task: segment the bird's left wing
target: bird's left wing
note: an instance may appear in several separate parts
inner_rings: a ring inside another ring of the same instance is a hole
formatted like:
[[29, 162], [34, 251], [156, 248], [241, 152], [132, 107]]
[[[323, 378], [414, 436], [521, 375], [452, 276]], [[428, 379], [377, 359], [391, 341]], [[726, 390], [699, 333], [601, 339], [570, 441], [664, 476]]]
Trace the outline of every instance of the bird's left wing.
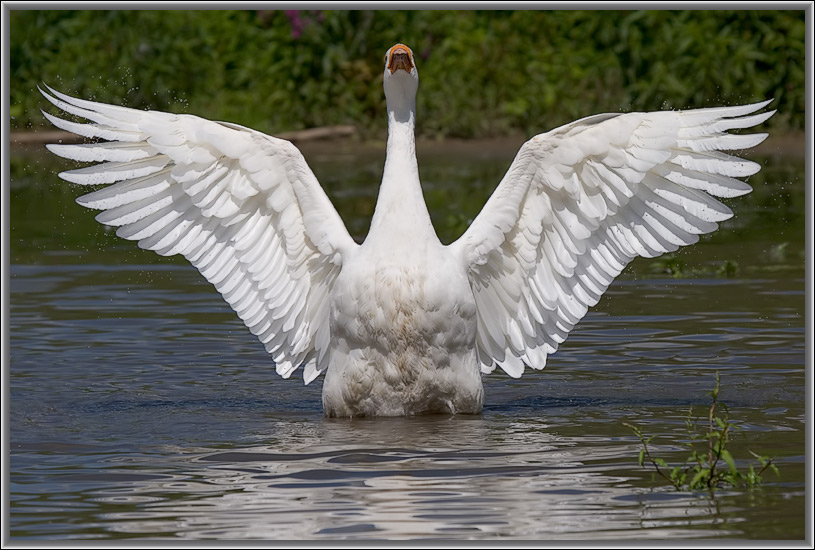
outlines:
[[77, 199], [82, 206], [103, 210], [96, 220], [117, 228], [117, 235], [163, 255], [182, 254], [210, 281], [272, 356], [279, 374], [286, 378], [303, 363], [306, 384], [326, 368], [324, 360], [329, 341], [329, 294], [347, 253], [357, 246], [296, 146], [290, 143], [238, 125], [210, 121], [194, 116], [131, 109], [72, 98], [48, 88], [51, 94], [41, 91], [50, 102], [67, 113], [89, 120], [94, 124], [77, 123], [43, 113], [57, 127], [90, 138], [109, 140], [95, 143], [47, 146], [53, 153], [73, 160], [102, 163], [61, 173], [62, 179], [82, 185], [113, 184]]
[[521, 376], [525, 364], [539, 370], [589, 308], [596, 303], [612, 281], [635, 256], [654, 257], [697, 241], [700, 235], [716, 230], [718, 222], [733, 215], [728, 207], [711, 197], [734, 197], [750, 192], [750, 186], [735, 178], [757, 173], [760, 165], [720, 152], [751, 147], [763, 141], [767, 134], [735, 135], [726, 131], [754, 126], [769, 118], [775, 111], [750, 115], [770, 102], [753, 105], [685, 111], [595, 115], [534, 137], [523, 145], [501, 183], [465, 234], [449, 246], [467, 269], [477, 308], [477, 351], [483, 372], [491, 372], [497, 365], [513, 377]]

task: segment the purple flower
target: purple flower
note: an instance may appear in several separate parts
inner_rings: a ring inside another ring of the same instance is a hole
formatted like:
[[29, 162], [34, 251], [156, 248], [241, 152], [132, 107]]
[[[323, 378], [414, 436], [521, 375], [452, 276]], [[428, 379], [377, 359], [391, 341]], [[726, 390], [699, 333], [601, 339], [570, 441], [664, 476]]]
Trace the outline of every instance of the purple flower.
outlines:
[[285, 13], [290, 22], [291, 26], [292, 37], [296, 39], [300, 37], [302, 34], [304, 26], [303, 22], [300, 18], [300, 14], [299, 10], [285, 10]]

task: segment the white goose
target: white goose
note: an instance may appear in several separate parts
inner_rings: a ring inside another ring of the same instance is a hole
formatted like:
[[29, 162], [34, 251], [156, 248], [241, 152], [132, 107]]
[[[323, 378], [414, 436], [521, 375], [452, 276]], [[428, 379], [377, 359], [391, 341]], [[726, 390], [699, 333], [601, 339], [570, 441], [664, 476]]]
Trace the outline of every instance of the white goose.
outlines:
[[687, 111], [595, 115], [539, 135], [524, 144], [485, 207], [461, 238], [445, 247], [436, 236], [422, 195], [414, 146], [415, 105], [418, 77], [412, 50], [398, 43], [386, 53], [384, 79], [388, 119], [387, 160], [370, 232], [363, 244], [356, 244], [295, 145], [234, 124], [208, 121], [194, 116], [141, 111], [42, 92], [57, 108], [95, 123], [83, 125], [44, 114], [58, 128], [108, 142], [47, 146], [53, 153], [70, 159], [105, 163], [61, 173], [62, 179], [79, 184], [114, 184], [78, 198], [80, 205], [102, 210], [96, 220], [119, 228], [116, 233], [162, 255], [182, 254], [211, 282], [272, 356], [278, 373], [287, 379], [301, 365], [306, 385], [324, 371], [323, 404], [326, 416], [480, 413], [483, 403], [482, 375], [499, 367], [514, 378], [522, 375], [525, 365], [538, 370], [619, 273], [636, 256], [654, 257], [692, 243], [733, 213], [712, 197], [736, 197], [752, 189], [735, 178], [755, 174], [760, 165], [719, 152], [756, 146], [767, 134], [732, 135], [725, 132], [764, 123], [775, 111], [753, 114], [768, 103]]

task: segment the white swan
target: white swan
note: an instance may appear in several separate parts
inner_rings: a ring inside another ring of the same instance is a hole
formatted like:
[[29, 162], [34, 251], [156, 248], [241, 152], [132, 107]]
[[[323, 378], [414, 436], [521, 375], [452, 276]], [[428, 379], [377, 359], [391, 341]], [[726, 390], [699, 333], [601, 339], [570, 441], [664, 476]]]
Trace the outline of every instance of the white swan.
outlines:
[[59, 174], [65, 180], [80, 184], [114, 184], [78, 198], [80, 205], [103, 210], [96, 220], [118, 228], [117, 234], [161, 255], [183, 254], [216, 288], [272, 356], [278, 373], [287, 379], [301, 364], [306, 385], [324, 371], [323, 403], [326, 416], [405, 415], [434, 412], [480, 413], [483, 402], [481, 375], [499, 367], [514, 378], [522, 375], [525, 365], [538, 370], [619, 273], [637, 255], [652, 257], [692, 243], [733, 213], [712, 197], [736, 197], [752, 189], [737, 178], [757, 173], [760, 165], [719, 152], [756, 146], [767, 134], [731, 135], [726, 130], [751, 127], [768, 119], [775, 111], [753, 114], [768, 103], [687, 111], [595, 115], [539, 135], [524, 144], [485, 207], [462, 237], [447, 247], [436, 236], [421, 191], [414, 145], [415, 101], [419, 77], [411, 49], [398, 43], [386, 53], [384, 79], [388, 119], [387, 161], [369, 235], [361, 246], [355, 243], [298, 149], [288, 142], [234, 124], [213, 122], [193, 116], [141, 111], [71, 98], [50, 89], [44, 96], [63, 111], [93, 121], [84, 125], [44, 114], [57, 127], [106, 142], [47, 146], [55, 154], [71, 159], [104, 163]]

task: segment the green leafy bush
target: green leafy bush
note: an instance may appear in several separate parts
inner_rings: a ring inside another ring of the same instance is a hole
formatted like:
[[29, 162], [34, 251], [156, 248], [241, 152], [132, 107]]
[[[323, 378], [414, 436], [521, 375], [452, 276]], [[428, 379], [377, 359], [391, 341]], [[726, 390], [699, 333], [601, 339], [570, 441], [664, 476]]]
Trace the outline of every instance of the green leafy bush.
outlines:
[[411, 45], [418, 58], [421, 86], [418, 99], [419, 129], [424, 135], [471, 137], [525, 133], [530, 135], [596, 112], [697, 107], [772, 99], [779, 112], [769, 123], [775, 127], [804, 128], [805, 11], [731, 11], [717, 10], [669, 11], [301, 11], [21, 10], [10, 12], [11, 128], [45, 125], [39, 110], [44, 104], [35, 87], [43, 81], [68, 93], [133, 107], [186, 112], [275, 132], [335, 124], [354, 124], [367, 134], [384, 129], [384, 100], [381, 87], [383, 52], [397, 41]]

